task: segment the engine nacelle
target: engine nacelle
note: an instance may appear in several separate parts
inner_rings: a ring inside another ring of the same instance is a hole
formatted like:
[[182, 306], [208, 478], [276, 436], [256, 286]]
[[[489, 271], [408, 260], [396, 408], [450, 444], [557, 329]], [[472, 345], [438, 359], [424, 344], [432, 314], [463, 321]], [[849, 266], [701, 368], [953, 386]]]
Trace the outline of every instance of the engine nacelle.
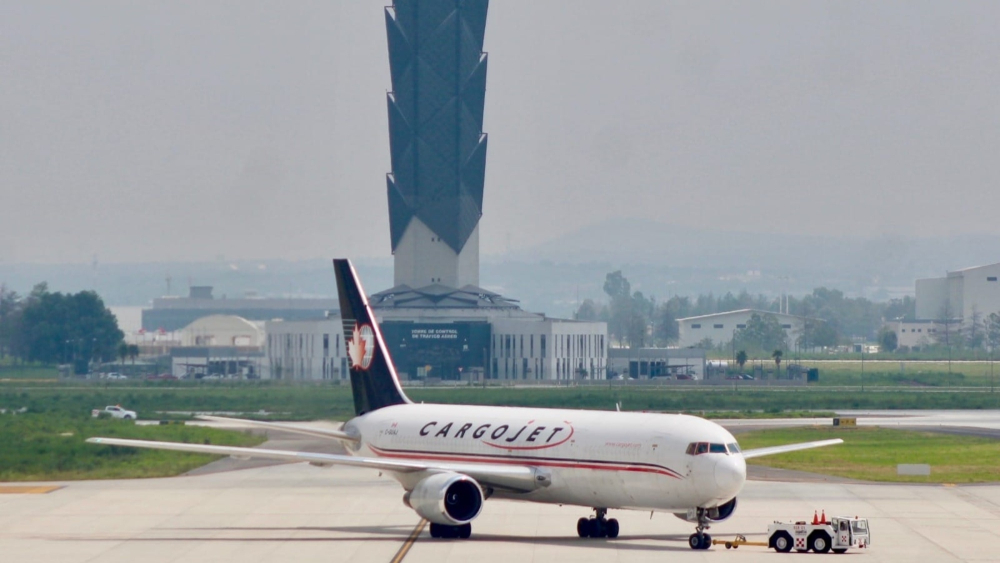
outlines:
[[478, 483], [470, 477], [455, 473], [438, 473], [421, 480], [413, 489], [404, 495], [404, 503], [413, 509], [422, 517], [433, 523], [448, 525], [461, 525], [469, 522], [478, 516], [483, 504], [483, 493]]
[[[716, 522], [721, 522], [731, 517], [735, 510], [737, 505], [737, 499], [735, 498], [719, 506], [707, 509], [707, 517], [709, 521]], [[697, 512], [698, 509], [691, 509], [686, 513], [673, 513], [677, 518], [694, 523], [698, 523]]]

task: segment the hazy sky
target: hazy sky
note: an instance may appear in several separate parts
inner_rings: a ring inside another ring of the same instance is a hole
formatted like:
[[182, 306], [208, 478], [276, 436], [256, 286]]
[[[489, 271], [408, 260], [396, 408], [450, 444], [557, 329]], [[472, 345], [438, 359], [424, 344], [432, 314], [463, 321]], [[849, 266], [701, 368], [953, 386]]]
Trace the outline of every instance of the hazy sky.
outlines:
[[[481, 241], [485, 254], [521, 248], [609, 218], [644, 217], [674, 224], [784, 233], [927, 236], [967, 232], [1000, 234], [1000, 2], [844, 1], [720, 2], [493, 0], [485, 33], [489, 60], [485, 129], [490, 135]], [[0, 0], [0, 262], [127, 261], [388, 256], [389, 242], [385, 179], [389, 164], [385, 92], [390, 88], [383, 9], [389, 0], [135, 2]]]

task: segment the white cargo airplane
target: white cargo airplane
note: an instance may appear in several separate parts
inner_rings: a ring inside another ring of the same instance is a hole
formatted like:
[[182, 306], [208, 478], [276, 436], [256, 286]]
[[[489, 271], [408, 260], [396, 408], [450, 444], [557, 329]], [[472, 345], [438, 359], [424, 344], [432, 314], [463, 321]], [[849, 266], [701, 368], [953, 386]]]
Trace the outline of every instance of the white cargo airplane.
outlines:
[[342, 455], [91, 437], [91, 443], [307, 462], [317, 465], [342, 465], [371, 468], [391, 475], [406, 489], [402, 501], [430, 522], [431, 537], [469, 538], [472, 521], [480, 514], [485, 500], [492, 498], [594, 507], [595, 517], [578, 519], [577, 532], [580, 537], [618, 537], [618, 520], [605, 518], [609, 509], [670, 512], [697, 525], [688, 542], [693, 549], [706, 549], [712, 544], [706, 528], [731, 516], [746, 478], [745, 459], [841, 443], [836, 439], [741, 451], [734, 436], [717, 424], [691, 415], [461, 405], [415, 404], [405, 396], [376, 321], [350, 261], [334, 260], [345, 337], [351, 361], [350, 377], [357, 416], [345, 423], [341, 431], [308, 430], [288, 424], [241, 421], [250, 424], [342, 440], [350, 455]]

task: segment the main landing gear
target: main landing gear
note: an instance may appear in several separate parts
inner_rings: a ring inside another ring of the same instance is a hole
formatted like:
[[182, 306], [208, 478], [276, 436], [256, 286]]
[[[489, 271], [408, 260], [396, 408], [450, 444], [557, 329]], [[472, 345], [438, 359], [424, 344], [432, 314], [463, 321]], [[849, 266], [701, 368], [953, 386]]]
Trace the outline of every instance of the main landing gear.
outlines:
[[430, 534], [432, 538], [457, 539], [468, 539], [471, 535], [471, 524], [467, 523], [462, 525], [449, 525], [430, 523]]
[[607, 508], [595, 508], [596, 517], [588, 518], [579, 518], [577, 525], [577, 531], [580, 538], [601, 538], [605, 537], [613, 539], [618, 537], [619, 533], [619, 522], [615, 519], [606, 519]]
[[710, 527], [706, 509], [701, 508], [697, 508], [697, 521], [696, 533], [689, 536], [689, 545], [692, 549], [699, 550], [707, 550], [712, 544], [712, 539], [710, 535], [703, 532]]

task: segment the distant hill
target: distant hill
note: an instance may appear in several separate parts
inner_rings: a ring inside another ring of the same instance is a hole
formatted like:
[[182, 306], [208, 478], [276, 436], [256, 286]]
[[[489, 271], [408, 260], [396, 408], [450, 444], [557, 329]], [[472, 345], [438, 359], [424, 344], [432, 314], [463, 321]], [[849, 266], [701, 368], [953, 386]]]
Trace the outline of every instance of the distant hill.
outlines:
[[[572, 233], [506, 254], [482, 256], [481, 286], [520, 301], [525, 309], [568, 318], [582, 299], [604, 300], [603, 283], [606, 273], [621, 269], [636, 290], [663, 300], [671, 296], [748, 291], [773, 297], [785, 292], [800, 296], [822, 286], [881, 301], [913, 292], [915, 278], [943, 276], [946, 271], [1000, 261], [1000, 236], [962, 235], [938, 238], [887, 236], [864, 238], [848, 236], [780, 235], [730, 230], [720, 227], [689, 228], [646, 220], [613, 220], [578, 229]], [[48, 281], [51, 291], [97, 290], [109, 305], [144, 305], [167, 292], [166, 276], [170, 275], [172, 295], [187, 295], [188, 285], [213, 285], [215, 296], [243, 296], [249, 293], [265, 296], [334, 297], [336, 293], [329, 259], [295, 261], [275, 260], [113, 264], [83, 265], [0, 264], [0, 282], [24, 294], [38, 281]], [[355, 261], [368, 291], [373, 293], [393, 286], [392, 257], [362, 258]]]

